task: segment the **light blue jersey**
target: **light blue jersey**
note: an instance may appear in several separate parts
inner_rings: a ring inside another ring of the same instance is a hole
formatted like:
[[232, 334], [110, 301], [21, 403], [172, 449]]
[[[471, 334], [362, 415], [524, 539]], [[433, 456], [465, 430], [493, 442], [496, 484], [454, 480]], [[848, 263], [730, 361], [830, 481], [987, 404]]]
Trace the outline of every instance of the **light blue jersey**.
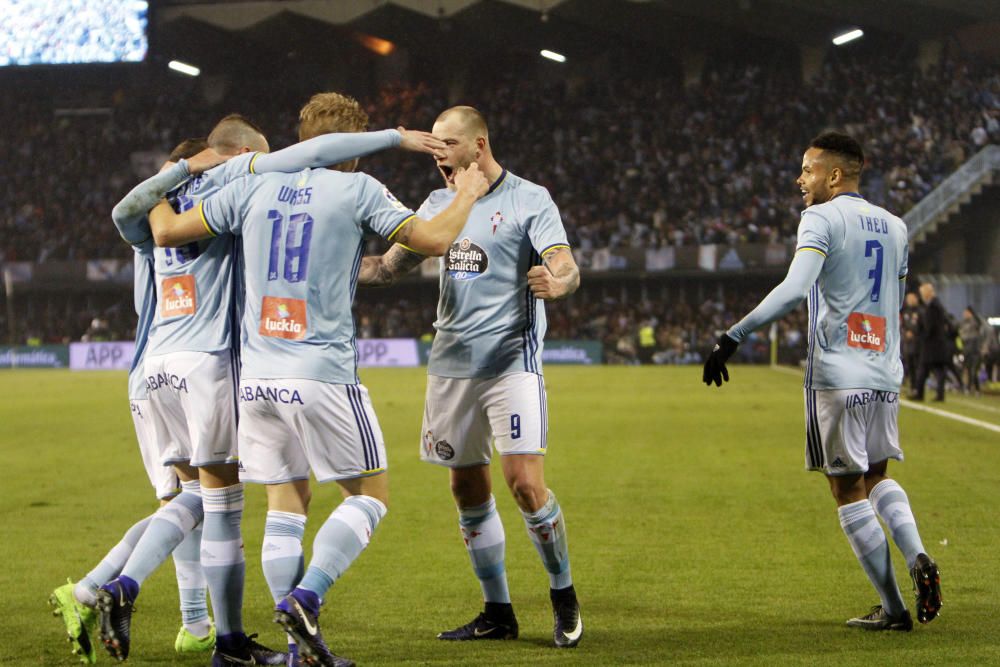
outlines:
[[[513, 372], [542, 373], [542, 348], [546, 325], [544, 302], [534, 297], [527, 284], [527, 273], [531, 267], [542, 263], [541, 257], [550, 250], [570, 246], [557, 208], [546, 189], [504, 170], [487, 194], [475, 203], [465, 226], [445, 256], [441, 258], [440, 293], [434, 337], [428, 368], [430, 375], [460, 378], [489, 378]], [[452, 190], [442, 189], [431, 193], [417, 213], [423, 218], [430, 218], [445, 209], [456, 195]]]
[[[234, 294], [235, 280], [234, 266], [237, 246], [235, 238], [230, 234], [222, 235], [176, 248], [159, 248], [154, 249], [157, 308], [151, 332], [148, 354], [163, 354], [180, 351], [217, 352], [233, 349], [233, 333], [237, 330], [236, 308], [242, 296]], [[168, 199], [178, 212], [190, 209], [237, 177], [250, 173], [250, 166], [257, 153], [247, 153], [232, 158], [205, 173], [191, 178], [168, 194]]]
[[809, 327], [809, 345], [805, 387], [811, 389], [845, 389], [860, 388], [898, 392], [903, 373], [900, 357], [899, 313], [908, 258], [907, 231], [902, 220], [854, 193], [843, 193], [825, 203], [809, 207], [803, 212], [798, 231], [797, 251], [818, 253], [825, 257], [820, 275], [808, 295]]
[[153, 260], [153, 243], [149, 239], [144, 243], [134, 245], [134, 305], [137, 318], [134, 354], [128, 377], [129, 399], [147, 399], [147, 389], [143, 367], [149, 334], [156, 308], [156, 295]]
[[242, 240], [245, 266], [246, 304], [243, 319], [243, 379], [308, 379], [337, 384], [358, 383], [354, 324], [351, 309], [363, 254], [365, 232], [372, 231], [388, 239], [414, 214], [375, 179], [363, 173], [346, 173], [321, 169], [307, 169], [295, 174], [269, 174], [238, 179], [202, 203], [203, 220], [210, 232], [221, 236], [238, 235]]
[[[135, 351], [129, 375], [129, 398], [143, 399], [147, 396], [143, 367], [151, 328], [157, 313], [157, 298], [164, 282], [156, 280], [154, 266], [154, 246], [146, 212], [163, 196], [176, 188], [188, 189], [192, 192], [173, 191], [175, 203], [189, 207], [199, 198], [219, 188], [230, 180], [246, 174], [276, 171], [294, 172], [307, 167], [334, 164], [399, 145], [402, 137], [395, 129], [374, 132], [326, 134], [300, 143], [272, 154], [252, 153], [234, 158], [206, 175], [207, 181], [199, 177], [189, 181], [187, 165], [184, 160], [148, 179], [135, 188], [113, 208], [112, 218], [122, 238], [135, 248], [134, 291], [135, 309], [138, 316]], [[238, 322], [241, 304], [243, 267], [241, 252], [236, 252], [233, 257], [234, 295], [232, 321]], [[179, 253], [162, 251], [160, 256], [173, 258]], [[178, 315], [180, 326], [189, 322]], [[158, 347], [157, 353], [167, 350]], [[239, 250], [238, 239], [234, 247]]]

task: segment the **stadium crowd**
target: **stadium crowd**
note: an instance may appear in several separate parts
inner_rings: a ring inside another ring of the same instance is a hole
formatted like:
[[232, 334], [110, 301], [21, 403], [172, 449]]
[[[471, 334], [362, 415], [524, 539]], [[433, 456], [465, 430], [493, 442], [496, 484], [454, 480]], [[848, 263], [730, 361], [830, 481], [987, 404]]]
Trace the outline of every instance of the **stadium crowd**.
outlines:
[[[823, 126], [840, 126], [862, 139], [869, 157], [862, 190], [869, 199], [902, 214], [986, 143], [1000, 143], [1000, 68], [950, 57], [924, 70], [891, 57], [875, 61], [837, 54], [828, 59], [818, 77], [804, 84], [789, 69], [732, 63], [709, 65], [700, 83], [688, 88], [671, 79], [591, 81], [581, 84], [503, 80], [451, 102], [474, 100], [491, 121], [492, 141], [505, 166], [549, 188], [560, 207], [571, 244], [582, 249], [793, 240], [802, 202], [795, 185], [800, 147]], [[51, 99], [0, 95], [0, 118], [13, 140], [0, 144], [0, 262], [129, 258], [131, 249], [117, 238], [108, 216], [112, 207], [131, 186], [156, 168], [163, 153], [181, 138], [203, 132], [212, 119], [234, 109], [251, 117], [266, 130], [273, 150], [295, 141], [295, 101], [255, 95], [253, 105], [229, 95], [208, 114], [194, 89], [170, 89], [147, 98], [118, 94], [110, 108], [89, 114], [53, 114]], [[549, 339], [600, 339], [607, 360], [614, 362], [692, 363], [711, 346], [711, 333], [752, 306], [762, 294], [754, 293], [698, 303], [597, 297], [584, 288], [574, 299], [549, 308]], [[59, 299], [27, 304], [32, 311], [14, 323], [16, 341], [59, 342], [68, 338], [126, 338], [134, 327], [130, 295], [90, 295], [84, 307], [72, 308]], [[427, 128], [449, 97], [444, 88], [419, 84], [386, 87], [367, 102], [372, 129], [399, 125]], [[422, 336], [434, 318], [434, 290], [428, 283], [423, 296], [412, 301], [368, 302], [362, 294], [356, 314], [360, 337]], [[404, 202], [416, 207], [441, 181], [427, 157], [395, 153], [366, 157], [361, 168], [387, 183]], [[805, 343], [804, 317], [794, 314], [781, 323], [781, 353], [792, 360]], [[739, 350], [749, 361], [768, 357], [764, 338]]]
[[145, 34], [146, 2], [106, 2], [102, 0], [62, 0], [58, 3], [14, 3], [14, 7], [4, 2], [4, 19], [0, 26], [0, 66], [13, 65], [141, 61], [147, 50]]
[[[795, 185], [800, 147], [823, 126], [841, 126], [861, 139], [870, 155], [863, 189], [869, 198], [901, 215], [986, 143], [1000, 143], [1000, 71], [996, 67], [947, 58], [926, 70], [888, 58], [878, 61], [844, 57], [829, 60], [815, 80], [803, 84], [786, 70], [741, 64], [710, 67], [699, 84], [687, 89], [670, 79], [591, 81], [579, 86], [508, 79], [468, 93], [461, 101], [474, 100], [490, 119], [493, 142], [508, 167], [548, 187], [559, 205], [573, 246], [583, 249], [786, 240], [793, 237], [802, 203]], [[0, 148], [0, 261], [128, 257], [128, 247], [118, 241], [107, 214], [153, 158], [220, 115], [236, 109], [266, 129], [273, 149], [294, 142], [294, 116], [271, 99], [253, 104], [229, 96], [207, 118], [201, 104], [171, 92], [146, 100], [121, 95], [105, 115], [52, 117], [51, 101], [6, 95], [0, 103], [0, 118], [12, 139]], [[428, 127], [449, 96], [443, 89], [423, 84], [389, 87], [367, 102], [373, 127]], [[383, 154], [366, 159], [362, 168], [389, 184], [403, 201], [415, 207], [441, 180], [428, 159]], [[816, 109], [830, 110], [818, 119]]]

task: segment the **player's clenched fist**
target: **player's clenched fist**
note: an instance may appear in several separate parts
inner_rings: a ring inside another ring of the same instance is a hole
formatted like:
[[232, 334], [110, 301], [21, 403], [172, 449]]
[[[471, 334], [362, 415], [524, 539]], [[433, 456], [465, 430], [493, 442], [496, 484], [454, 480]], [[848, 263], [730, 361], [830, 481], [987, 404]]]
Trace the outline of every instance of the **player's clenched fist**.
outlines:
[[548, 268], [543, 265], [531, 267], [527, 274], [528, 285], [535, 297], [547, 300], [557, 299], [565, 296], [567, 292], [565, 283], [552, 274]]
[[456, 188], [459, 192], [466, 192], [473, 195], [477, 198], [481, 197], [487, 193], [490, 184], [475, 162], [472, 162], [467, 169], [459, 169], [454, 177], [454, 181]]

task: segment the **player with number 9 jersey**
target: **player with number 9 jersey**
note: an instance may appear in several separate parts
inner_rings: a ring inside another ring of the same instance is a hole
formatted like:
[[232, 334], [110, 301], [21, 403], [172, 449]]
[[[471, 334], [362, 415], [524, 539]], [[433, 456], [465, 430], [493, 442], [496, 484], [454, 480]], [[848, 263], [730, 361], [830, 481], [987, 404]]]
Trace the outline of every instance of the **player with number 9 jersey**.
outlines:
[[[243, 317], [242, 378], [239, 390], [240, 481], [267, 484], [269, 513], [265, 528], [264, 571], [276, 605], [275, 618], [293, 639], [289, 653], [328, 664], [337, 663], [318, 630], [319, 601], [366, 545], [387, 510], [388, 487], [384, 441], [366, 388], [358, 381], [354, 323], [351, 308], [368, 232], [403, 243], [424, 254], [441, 255], [464, 225], [475, 200], [487, 191], [486, 179], [473, 167], [460, 176], [460, 192], [453, 204], [429, 221], [420, 219], [373, 177], [353, 171], [355, 162], [338, 165], [342, 171], [309, 168], [294, 174], [270, 174], [239, 178], [193, 209], [176, 215], [163, 204], [150, 212], [151, 227], [158, 245], [173, 247], [208, 237], [235, 234], [243, 243], [246, 302]], [[300, 140], [335, 131], [359, 132], [368, 122], [357, 101], [334, 92], [315, 95], [300, 112]], [[301, 542], [308, 509], [310, 471], [319, 482], [337, 481], [346, 497], [319, 529], [311, 563], [299, 582]]]

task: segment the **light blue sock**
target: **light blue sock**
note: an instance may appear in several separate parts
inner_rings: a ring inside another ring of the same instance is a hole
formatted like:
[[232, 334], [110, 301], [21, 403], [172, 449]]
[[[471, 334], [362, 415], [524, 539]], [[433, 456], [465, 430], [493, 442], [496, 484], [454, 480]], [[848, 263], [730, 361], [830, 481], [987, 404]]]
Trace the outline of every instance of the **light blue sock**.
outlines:
[[197, 637], [205, 637], [209, 632], [211, 626], [207, 607], [206, 582], [200, 561], [202, 529], [200, 523], [178, 546], [173, 553], [179, 595], [181, 616], [185, 628]]
[[312, 560], [298, 587], [312, 592], [322, 599], [333, 584], [368, 545], [371, 536], [387, 511], [386, 506], [376, 498], [360, 495], [356, 495], [347, 498], [335, 509], [320, 529], [314, 541]]
[[156, 512], [127, 562], [121, 573], [141, 585], [150, 574], [165, 561], [170, 554], [184, 539], [202, 519], [202, 499], [196, 492], [185, 490]]
[[96, 602], [96, 593], [98, 588], [121, 574], [122, 569], [130, 557], [139, 541], [153, 518], [154, 514], [141, 519], [130, 527], [122, 538], [104, 557], [97, 566], [78, 582], [74, 588], [74, 595], [79, 602], [92, 607]]
[[261, 557], [263, 572], [273, 599], [277, 603], [291, 592], [303, 577], [304, 563], [302, 543], [306, 522], [306, 516], [294, 513], [271, 510], [267, 514]]
[[888, 614], [895, 617], [901, 615], [906, 608], [894, 576], [887, 539], [870, 502], [866, 499], [838, 507], [838, 513], [841, 526], [866, 574], [880, 596], [883, 607]]
[[243, 633], [242, 609], [245, 569], [243, 545], [240, 525], [244, 503], [243, 484], [237, 484], [221, 488], [203, 488], [204, 518], [201, 548], [201, 564], [211, 597], [212, 607], [218, 636], [238, 634]]
[[481, 505], [469, 508], [459, 508], [459, 524], [475, 575], [479, 579], [485, 602], [511, 604], [505, 567], [505, 531], [496, 508], [495, 498], [491, 495], [488, 501]]
[[536, 512], [522, 512], [529, 535], [539, 554], [550, 579], [550, 589], [562, 589], [572, 585], [566, 528], [561, 508], [554, 494], [549, 489], [546, 503]]
[[869, 499], [875, 510], [888, 527], [893, 540], [904, 556], [908, 567], [912, 569], [918, 555], [925, 552], [906, 493], [898, 483], [891, 479], [886, 479], [875, 486], [869, 495]]

